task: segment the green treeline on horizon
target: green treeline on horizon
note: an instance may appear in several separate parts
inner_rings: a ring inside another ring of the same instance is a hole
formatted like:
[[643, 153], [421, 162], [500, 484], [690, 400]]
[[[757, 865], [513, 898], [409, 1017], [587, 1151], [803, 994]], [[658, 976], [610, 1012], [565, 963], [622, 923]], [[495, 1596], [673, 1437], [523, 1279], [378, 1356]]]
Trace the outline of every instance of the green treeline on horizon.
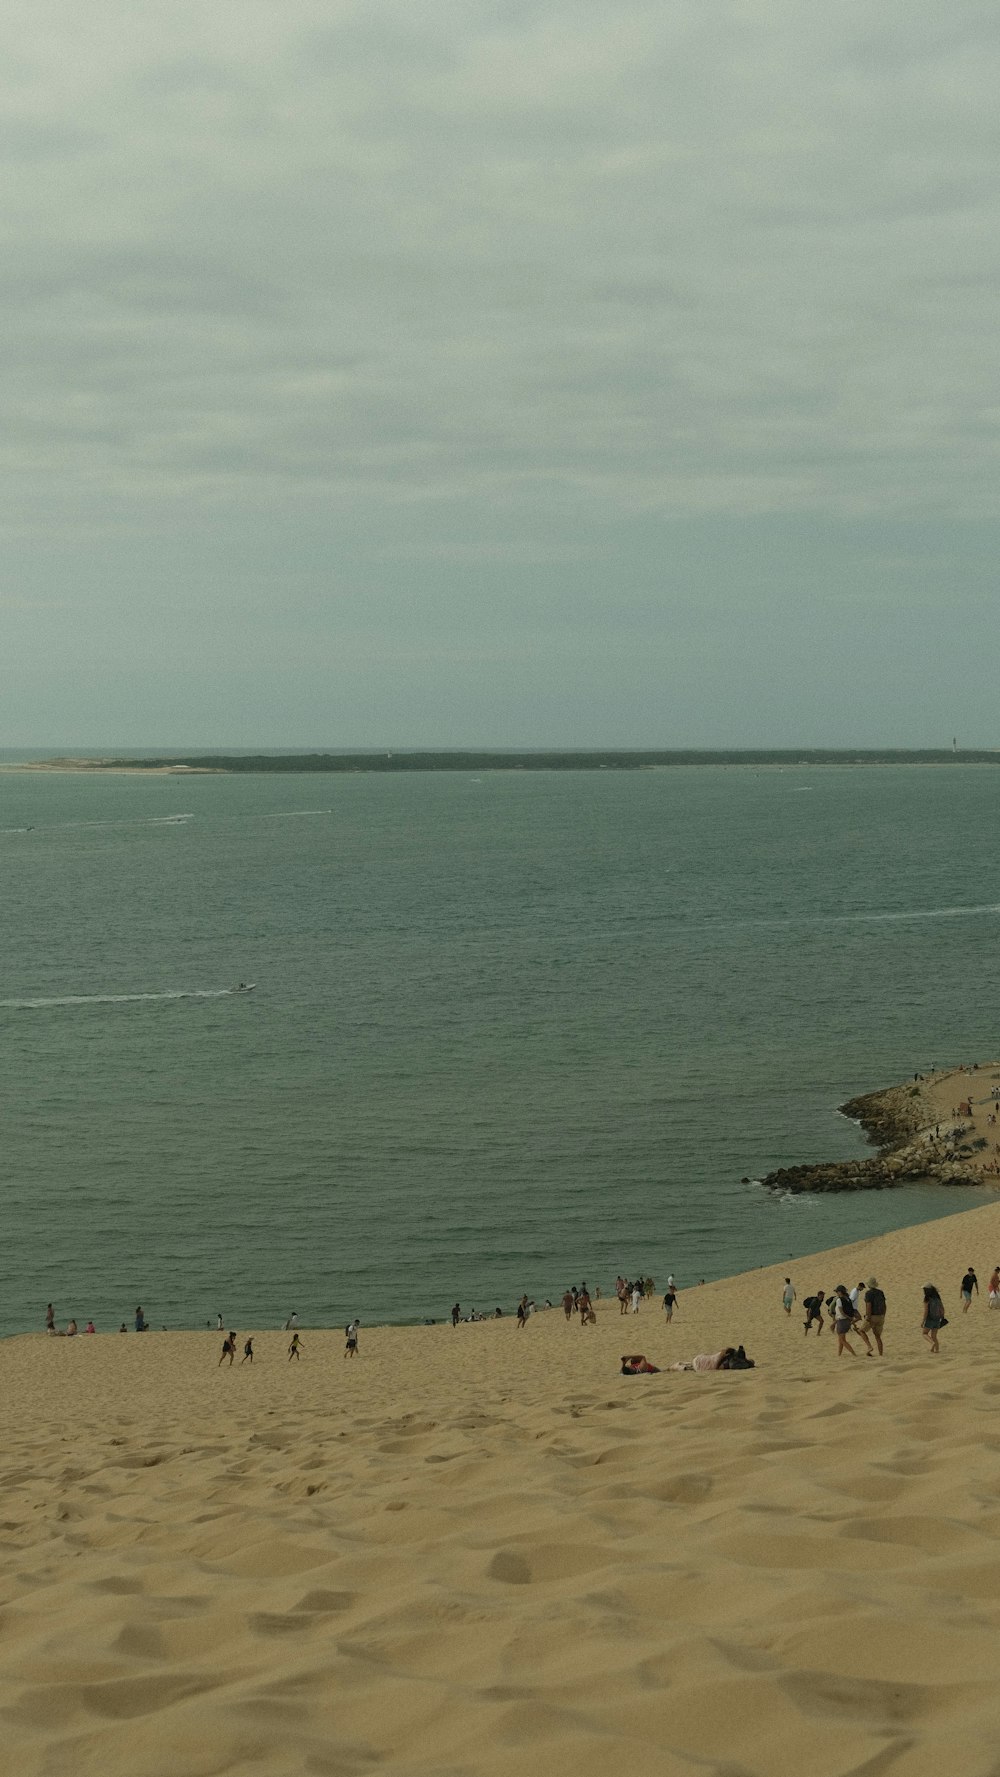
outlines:
[[673, 749], [669, 750], [436, 751], [409, 750], [377, 752], [278, 754], [163, 754], [151, 757], [121, 757], [92, 762], [109, 769], [161, 769], [170, 765], [231, 773], [296, 772], [367, 772], [529, 770], [632, 770], [685, 765], [758, 765], [939, 764], [1000, 763], [1000, 751], [985, 749], [762, 749], [718, 750]]

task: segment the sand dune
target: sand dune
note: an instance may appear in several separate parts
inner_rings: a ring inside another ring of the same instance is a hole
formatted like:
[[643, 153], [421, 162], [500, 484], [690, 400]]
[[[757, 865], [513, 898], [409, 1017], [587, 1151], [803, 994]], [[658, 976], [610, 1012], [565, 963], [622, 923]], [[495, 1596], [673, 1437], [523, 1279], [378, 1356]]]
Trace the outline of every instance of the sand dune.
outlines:
[[[552, 1310], [528, 1324], [364, 1330], [359, 1359], [343, 1362], [341, 1335], [303, 1331], [303, 1362], [287, 1364], [282, 1333], [261, 1333], [256, 1366], [218, 1370], [215, 1333], [13, 1340], [0, 1345], [0, 1700], [9, 1768], [23, 1777], [212, 1777], [216, 1773], [497, 1777], [565, 1769], [569, 1760], [639, 1762], [659, 1772], [923, 1777], [935, 1765], [994, 1777], [994, 1638], [1000, 1618], [1000, 1313], [958, 1311], [958, 1279], [971, 1259], [983, 1283], [1000, 1249], [1000, 1204], [794, 1264], [798, 1294], [877, 1274], [889, 1298], [885, 1360], [845, 1359], [780, 1311], [781, 1266], [683, 1292], [672, 1327], [651, 1307], [622, 1319], [611, 1301], [588, 1330]], [[619, 1377], [619, 1354], [642, 1349], [659, 1364], [742, 1339], [759, 1363], [754, 1373]], [[951, 1318], [935, 1359], [918, 1333], [921, 1283], [938, 1282]]]

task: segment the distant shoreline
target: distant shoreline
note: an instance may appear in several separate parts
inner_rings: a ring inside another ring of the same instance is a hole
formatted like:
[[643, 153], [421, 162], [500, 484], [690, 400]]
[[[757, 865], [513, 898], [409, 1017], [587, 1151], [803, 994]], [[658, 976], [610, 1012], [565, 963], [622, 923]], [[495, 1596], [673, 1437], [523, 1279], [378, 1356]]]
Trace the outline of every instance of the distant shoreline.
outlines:
[[233, 754], [220, 753], [104, 757], [70, 755], [41, 760], [0, 763], [0, 772], [178, 775], [291, 773], [511, 772], [522, 771], [635, 771], [697, 766], [725, 766], [785, 769], [828, 766], [933, 765], [1000, 765], [1000, 750], [984, 749], [860, 750], [856, 749], [752, 750], [587, 750], [434, 750]]

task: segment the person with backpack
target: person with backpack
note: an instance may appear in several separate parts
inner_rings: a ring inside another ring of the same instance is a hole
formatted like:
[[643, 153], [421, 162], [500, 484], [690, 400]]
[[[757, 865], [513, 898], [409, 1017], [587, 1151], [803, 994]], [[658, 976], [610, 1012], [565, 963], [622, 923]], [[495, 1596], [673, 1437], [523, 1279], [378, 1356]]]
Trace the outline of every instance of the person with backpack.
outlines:
[[[861, 1320], [851, 1302], [849, 1293], [843, 1284], [835, 1289], [833, 1301], [833, 1327], [837, 1337], [837, 1356], [843, 1355], [845, 1350], [852, 1356], [857, 1355], [847, 1336]], [[866, 1333], [861, 1332], [869, 1356], [873, 1355]]]
[[821, 1335], [823, 1328], [823, 1292], [819, 1289], [816, 1293], [803, 1299], [803, 1306], [806, 1312], [806, 1319], [804, 1325], [805, 1334], [808, 1335], [811, 1326], [815, 1323], [817, 1335]]
[[865, 1317], [863, 1324], [863, 1330], [874, 1338], [879, 1356], [884, 1355], [882, 1336], [886, 1312], [886, 1299], [883, 1291], [879, 1288], [875, 1277], [869, 1277], [864, 1293]]

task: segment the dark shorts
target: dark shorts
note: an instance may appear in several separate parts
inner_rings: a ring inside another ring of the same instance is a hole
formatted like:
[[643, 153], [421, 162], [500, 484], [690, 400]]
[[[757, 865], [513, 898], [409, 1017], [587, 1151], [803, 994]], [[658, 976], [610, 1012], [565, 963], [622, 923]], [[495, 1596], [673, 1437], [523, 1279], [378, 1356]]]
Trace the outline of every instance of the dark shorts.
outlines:
[[835, 1319], [835, 1331], [841, 1336], [848, 1334], [851, 1330], [854, 1323], [851, 1319], [841, 1318]]

